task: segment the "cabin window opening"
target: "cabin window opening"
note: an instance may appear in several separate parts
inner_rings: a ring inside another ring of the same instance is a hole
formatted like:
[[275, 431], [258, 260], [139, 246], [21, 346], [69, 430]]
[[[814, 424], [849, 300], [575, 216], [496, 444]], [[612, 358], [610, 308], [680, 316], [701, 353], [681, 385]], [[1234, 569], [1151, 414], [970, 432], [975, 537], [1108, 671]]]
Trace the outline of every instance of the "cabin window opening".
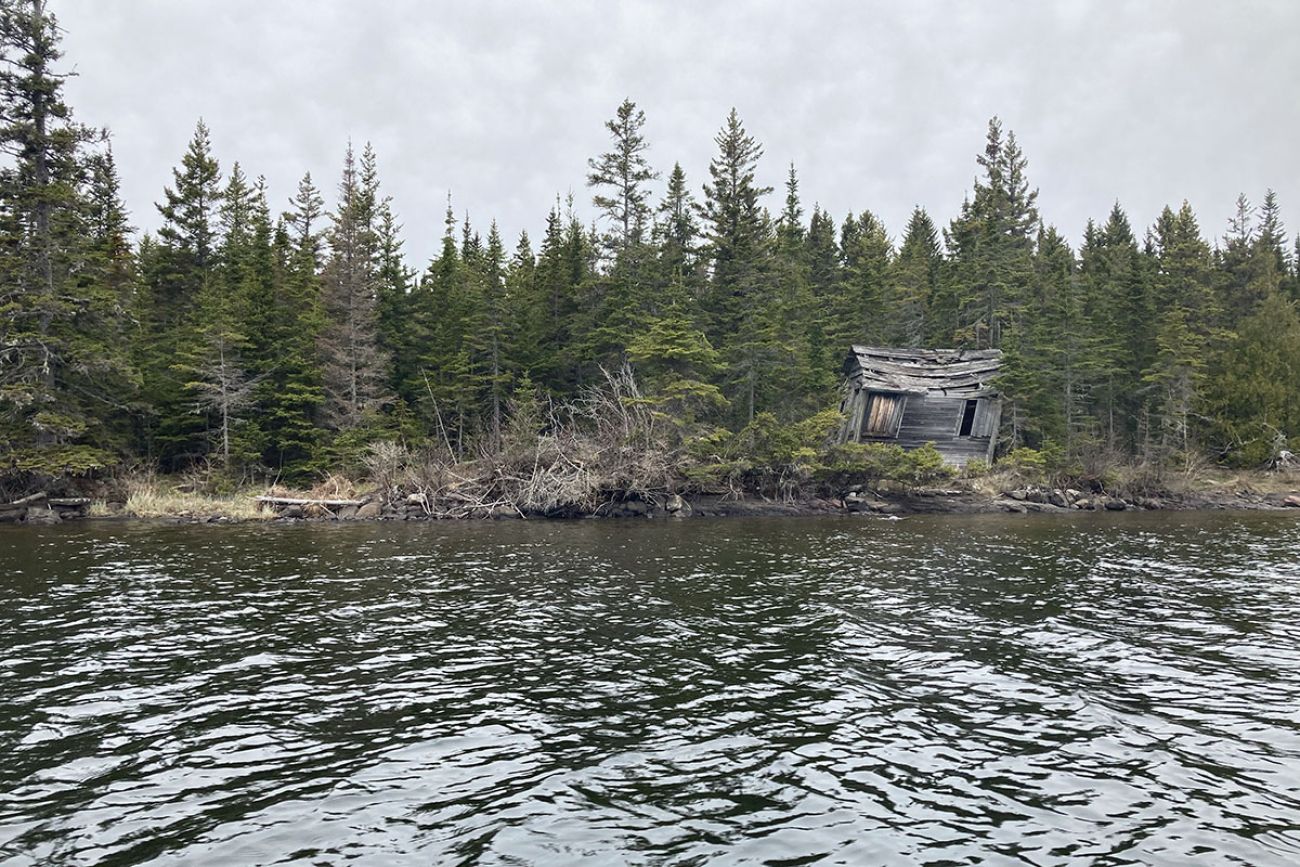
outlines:
[[968, 437], [972, 435], [979, 401], [975, 399], [965, 401], [964, 408], [958, 433], [959, 436]]
[[872, 437], [895, 437], [902, 419], [904, 395], [881, 393], [869, 393], [868, 401], [861, 428], [861, 435]]

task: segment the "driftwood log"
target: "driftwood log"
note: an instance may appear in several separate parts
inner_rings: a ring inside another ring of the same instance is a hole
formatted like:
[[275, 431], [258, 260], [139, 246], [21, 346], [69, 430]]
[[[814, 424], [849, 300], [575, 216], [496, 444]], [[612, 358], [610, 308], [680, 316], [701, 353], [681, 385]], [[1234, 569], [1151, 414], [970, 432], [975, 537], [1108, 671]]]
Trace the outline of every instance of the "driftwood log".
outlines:
[[259, 503], [276, 506], [298, 506], [317, 505], [329, 508], [336, 508], [350, 506], [360, 507], [364, 502], [360, 500], [342, 499], [318, 499], [260, 496], [256, 498]]
[[48, 495], [44, 492], [38, 492], [8, 503], [0, 504], [0, 509], [11, 510], [21, 509], [46, 499]]

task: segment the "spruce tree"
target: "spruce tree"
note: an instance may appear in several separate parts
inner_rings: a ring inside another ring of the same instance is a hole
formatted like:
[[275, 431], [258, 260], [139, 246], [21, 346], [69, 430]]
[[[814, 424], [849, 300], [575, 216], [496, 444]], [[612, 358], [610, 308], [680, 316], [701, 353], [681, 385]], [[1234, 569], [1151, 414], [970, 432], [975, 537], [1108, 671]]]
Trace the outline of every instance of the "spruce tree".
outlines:
[[143, 377], [143, 395], [151, 410], [144, 426], [147, 448], [165, 470], [182, 469], [207, 455], [210, 444], [206, 417], [195, 413], [192, 397], [185, 385], [190, 379], [174, 365], [199, 347], [197, 307], [200, 296], [208, 292], [217, 270], [218, 214], [222, 198], [221, 171], [212, 151], [209, 129], [200, 119], [181, 162], [157, 207], [163, 221], [158, 231], [158, 244], [140, 255], [144, 292], [141, 302], [142, 337], [137, 343], [137, 361]]
[[936, 287], [942, 255], [935, 226], [924, 209], [917, 206], [910, 217], [901, 246], [889, 269], [885, 294], [887, 335], [886, 342], [892, 345], [915, 347], [923, 347], [932, 328], [930, 312]]
[[[686, 291], [698, 299], [700, 290], [699, 245], [700, 230], [696, 217], [697, 207], [688, 187], [685, 174], [679, 163], [675, 163], [669, 176], [665, 193], [657, 209], [654, 236], [658, 249], [658, 269], [661, 290], [675, 283], [685, 287]], [[663, 312], [658, 300], [653, 299], [655, 313]]]
[[1092, 340], [1088, 388], [1097, 425], [1106, 445], [1113, 450], [1129, 449], [1137, 436], [1142, 396], [1141, 372], [1149, 367], [1154, 357], [1155, 341], [1151, 323], [1153, 316], [1144, 259], [1125, 212], [1116, 202], [1102, 227], [1089, 223], [1080, 253], [1080, 274], [1084, 319]]
[[773, 406], [788, 414], [801, 408], [788, 397], [802, 393], [798, 384], [808, 381], [806, 334], [799, 332], [792, 296], [782, 291], [773, 264], [774, 232], [760, 199], [772, 190], [756, 183], [756, 168], [763, 149], [745, 129], [734, 107], [715, 139], [719, 151], [710, 164], [710, 182], [705, 185], [701, 212], [711, 276], [706, 302], [709, 343], [719, 345], [727, 368], [727, 392], [743, 423], [752, 420], [756, 413]]
[[83, 395], [94, 397], [86, 412], [91, 421], [90, 438], [109, 447], [116, 456], [128, 456], [135, 445], [135, 423], [142, 413], [139, 404], [139, 375], [131, 361], [130, 346], [137, 333], [133, 315], [139, 291], [139, 276], [136, 257], [130, 241], [132, 231], [121, 195], [118, 175], [111, 147], [91, 154], [87, 162], [85, 229], [88, 235], [85, 261], [79, 276], [80, 293], [84, 298], [81, 315], [84, 334], [90, 343], [86, 357], [100, 359], [85, 369], [93, 378], [79, 385]]
[[1162, 461], [1177, 454], [1189, 461], [1193, 455], [1196, 419], [1210, 357], [1223, 335], [1215, 326], [1223, 316], [1217, 304], [1211, 250], [1202, 237], [1191, 208], [1185, 201], [1177, 213], [1166, 207], [1154, 227], [1154, 251], [1157, 271], [1153, 288], [1156, 354], [1142, 378], [1153, 388], [1153, 413], [1156, 457]]
[[650, 210], [647, 183], [658, 177], [644, 157], [649, 145], [643, 133], [645, 114], [628, 98], [618, 106], [615, 118], [605, 123], [612, 142], [612, 149], [589, 161], [588, 185], [597, 191], [592, 202], [611, 225], [611, 230], [605, 239], [606, 244], [617, 254], [642, 240], [649, 223]]
[[325, 325], [321, 340], [326, 402], [324, 420], [334, 430], [354, 429], [373, 420], [386, 396], [388, 362], [378, 344], [378, 235], [376, 231], [377, 192], [371, 169], [373, 161], [368, 145], [359, 171], [352, 147], [347, 148], [339, 191], [339, 200], [328, 236], [330, 255], [323, 271], [323, 293]]
[[217, 222], [219, 227], [210, 273], [205, 275], [195, 298], [193, 315], [170, 369], [180, 376], [197, 415], [205, 420], [210, 450], [226, 475], [261, 452], [255, 426], [249, 423], [260, 377], [250, 363], [253, 345], [250, 334], [260, 333], [265, 324], [256, 314], [267, 297], [259, 281], [270, 276], [267, 272], [270, 237], [267, 225], [255, 226], [265, 220], [265, 202], [248, 182], [239, 164], [234, 163], [221, 196]]
[[989, 121], [985, 150], [976, 160], [985, 174], [976, 183], [973, 197], [964, 204], [961, 213], [948, 232], [948, 245], [953, 257], [953, 277], [957, 291], [957, 338], [960, 343], [978, 347], [999, 347], [1006, 330], [1016, 328], [1019, 312], [1029, 292], [1033, 274], [1033, 244], [1038, 225], [1035, 190], [1030, 190], [1025, 173], [1027, 162], [1012, 132], [1003, 137], [1001, 121], [995, 117]]
[[50, 472], [86, 470], [108, 462], [103, 408], [114, 405], [106, 374], [124, 369], [120, 349], [111, 342], [119, 309], [112, 291], [82, 279], [97, 257], [86, 224], [92, 191], [87, 171], [90, 131], [73, 121], [62, 94], [67, 75], [56, 69], [61, 58], [58, 25], [41, 0], [0, 4], [0, 147], [9, 159], [0, 171], [0, 446], [20, 468]]
[[319, 418], [325, 398], [317, 344], [324, 324], [320, 274], [324, 216], [324, 202], [309, 173], [301, 179], [289, 210], [282, 218], [274, 234], [276, 277], [273, 282], [273, 303], [269, 312], [267, 378], [263, 381], [259, 421], [267, 439], [264, 463], [287, 481], [302, 481], [321, 465], [322, 430]]

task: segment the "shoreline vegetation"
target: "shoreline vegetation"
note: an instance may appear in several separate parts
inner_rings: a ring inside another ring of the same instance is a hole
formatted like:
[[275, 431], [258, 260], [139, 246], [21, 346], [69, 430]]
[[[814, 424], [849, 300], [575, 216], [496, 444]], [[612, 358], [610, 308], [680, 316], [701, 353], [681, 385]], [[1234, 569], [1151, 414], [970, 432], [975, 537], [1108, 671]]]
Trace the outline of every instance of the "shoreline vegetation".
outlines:
[[838, 443], [839, 412], [827, 411], [799, 425], [785, 425], [769, 414], [760, 415], [737, 435], [702, 449], [698, 440], [684, 439], [671, 419], [639, 399], [632, 373], [626, 369], [573, 404], [512, 404], [497, 448], [480, 450], [472, 459], [457, 458], [451, 450], [381, 442], [371, 444], [349, 474], [329, 474], [313, 486], [231, 484], [224, 474], [194, 472], [169, 477], [138, 470], [95, 480], [50, 479], [50, 489], [0, 509], [0, 522], [54, 523], [77, 517], [158, 519], [187, 522], [530, 519], [641, 518], [857, 514], [888, 517], [925, 513], [1124, 511], [1168, 509], [1283, 509], [1300, 507], [1300, 467], [1237, 471], [1207, 464], [1181, 472], [1129, 463], [1081, 465], [1027, 448], [1015, 449], [992, 467], [977, 462], [960, 469], [948, 465], [931, 445], [907, 451], [895, 445]]
[[121, 480], [124, 498], [40, 498], [26, 505], [26, 513], [0, 504], [0, 523], [54, 524], [74, 520], [134, 520], [197, 524], [216, 524], [281, 522], [350, 523], [369, 521], [426, 521], [628, 519], [663, 519], [765, 517], [860, 516], [895, 519], [918, 514], [979, 514], [1004, 513], [1065, 515], [1080, 512], [1187, 511], [1286, 511], [1300, 513], [1300, 474], [1219, 473], [1167, 487], [1158, 495], [1119, 495], [1024, 483], [1016, 475], [996, 474], [983, 478], [957, 478], [942, 486], [911, 486], [887, 483], [852, 488], [837, 496], [800, 493], [783, 500], [738, 493], [697, 492], [673, 494], [641, 492], [600, 502], [590, 509], [561, 508], [548, 512], [528, 512], [506, 503], [478, 508], [457, 497], [438, 502], [421, 493], [382, 492], [369, 485], [335, 477], [311, 490], [247, 488], [224, 494], [197, 493], [177, 480], [146, 476]]
[[[267, 493], [250, 490], [227, 496], [208, 496], [156, 487], [157, 482], [139, 484], [125, 503], [93, 501], [86, 516], [91, 519], [146, 519], [182, 523], [417, 521], [465, 520], [662, 519], [753, 517], [799, 517], [853, 515], [893, 518], [922, 514], [1018, 513], [1067, 515], [1075, 512], [1172, 511], [1292, 511], [1300, 518], [1300, 478], [1257, 472], [1217, 474], [1166, 490], [1160, 496], [1116, 496], [1048, 486], [1019, 484], [1012, 476], [976, 480], [960, 479], [944, 487], [910, 487], [888, 484], [852, 489], [839, 496], [801, 495], [785, 500], [735, 494], [702, 493], [674, 494], [639, 494], [632, 498], [607, 500], [587, 512], [572, 510], [530, 514], [505, 504], [486, 509], [431, 505], [428, 499], [416, 493], [393, 500], [363, 485], [340, 506], [319, 507], [310, 503], [331, 499], [328, 490]], [[302, 505], [268, 504], [267, 497], [310, 500]]]
[[[76, 123], [65, 100], [61, 32], [44, 0], [0, 2], [0, 214], [0, 503], [9, 519], [56, 511], [250, 519], [263, 515], [251, 494], [351, 501], [345, 505], [283, 504], [292, 515], [319, 507], [392, 517], [555, 516], [737, 512], [746, 508], [885, 511], [978, 501], [1014, 510], [1200, 502], [1202, 482], [1242, 472], [1250, 489], [1271, 485], [1294, 464], [1300, 423], [1300, 261], [1272, 190], [1256, 208], [1242, 195], [1223, 235], [1205, 230], [1187, 202], [1166, 206], [1145, 231], [1119, 206], [1081, 228], [1076, 245], [1041, 216], [1022, 143], [995, 117], [987, 124], [973, 188], [946, 226], [918, 207], [894, 235], [870, 209], [833, 216], [806, 196], [794, 165], [766, 177], [763, 147], [732, 108], [713, 137], [707, 173], [691, 181], [678, 161], [654, 165], [648, 117], [628, 98], [606, 123], [608, 150], [588, 159], [589, 203], [558, 199], [512, 242], [495, 222], [448, 209], [440, 249], [430, 262], [411, 262], [373, 148], [346, 146], [333, 202], [305, 174], [291, 199], [233, 161], [221, 162], [202, 120], [157, 202], [158, 231], [138, 234], [124, 205], [108, 133]], [[836, 443], [844, 356], [851, 345], [999, 350], [997, 462], [951, 472], [934, 449]], [[911, 497], [911, 493], [961, 489], [963, 495]]]

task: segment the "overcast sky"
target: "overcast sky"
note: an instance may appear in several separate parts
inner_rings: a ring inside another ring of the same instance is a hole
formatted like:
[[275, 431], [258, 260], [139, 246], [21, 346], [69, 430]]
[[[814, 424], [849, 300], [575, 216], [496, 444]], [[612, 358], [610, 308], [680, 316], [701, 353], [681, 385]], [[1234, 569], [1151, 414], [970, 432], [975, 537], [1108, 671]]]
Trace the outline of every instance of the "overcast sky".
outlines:
[[680, 160], [697, 192], [714, 148], [712, 139], [732, 105], [765, 148], [759, 179], [779, 189], [767, 203], [776, 212], [787, 165], [797, 164], [806, 208], [818, 201], [840, 219], [847, 210], [875, 210], [896, 238], [915, 203], [946, 224], [971, 187], [988, 117], [997, 113], [1022, 141], [1044, 218], [1077, 240], [1088, 217], [1103, 218], [1117, 198], [1140, 231], [1165, 204], [1190, 199], [1208, 236], [1221, 236], [1238, 191], [1258, 202], [1267, 186], [1278, 191], [1290, 231], [1300, 227], [1300, 2], [860, 2], [393, 2], [317, 0], [50, 0], [66, 32], [65, 61], [79, 72], [67, 94], [80, 121], [110, 128], [128, 205], [138, 228], [157, 227], [156, 202], [201, 115], [211, 128], [218, 159], [266, 176], [278, 211], [308, 169], [331, 199], [347, 139], [375, 144], [385, 191], [393, 197], [413, 262], [421, 267], [435, 249], [447, 195], [483, 229], [496, 217], [509, 244], [522, 228], [536, 236], [554, 196], [572, 191], [587, 219], [586, 160], [608, 144], [603, 123], [626, 95], [645, 109], [653, 164], [664, 173]]

